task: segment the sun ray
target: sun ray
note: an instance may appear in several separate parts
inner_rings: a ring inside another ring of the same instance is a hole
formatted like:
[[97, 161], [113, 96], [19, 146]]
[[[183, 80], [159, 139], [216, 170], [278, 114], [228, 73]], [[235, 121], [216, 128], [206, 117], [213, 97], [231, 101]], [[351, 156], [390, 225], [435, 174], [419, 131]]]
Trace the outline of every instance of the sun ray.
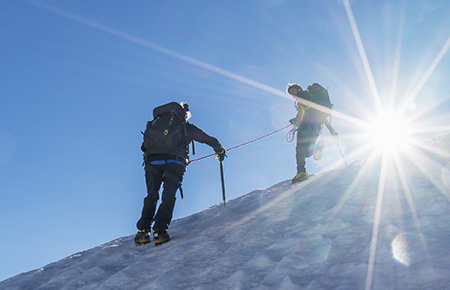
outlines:
[[[445, 188], [442, 184], [430, 171], [431, 170], [426, 170], [426, 168], [424, 168], [424, 162], [426, 159], [429, 163], [433, 161], [420, 151], [416, 150], [414, 153], [406, 154], [408, 158], [421, 172], [433, 185], [436, 188], [450, 201], [450, 194], [447, 188]], [[427, 147], [428, 146], [424, 146], [421, 148], [426, 149]], [[450, 153], [446, 152], [445, 152], [447, 156]], [[429, 147], [428, 150], [430, 149]]]
[[416, 229], [419, 235], [421, 241], [427, 252], [428, 248], [422, 228], [415, 205], [411, 192], [410, 188], [408, 184], [405, 172], [400, 159], [398, 155], [397, 154], [394, 158], [394, 163], [396, 167], [397, 172], [399, 176], [402, 187], [404, 191], [405, 197], [407, 201], [408, 206], [412, 215]]
[[441, 132], [445, 133], [450, 131], [450, 125], [447, 125], [443, 126], [423, 126], [415, 128], [413, 128], [412, 133], [416, 134], [423, 133], [436, 133]]
[[88, 19], [40, 2], [38, 1], [29, 1], [27, 2], [44, 9], [89, 26], [118, 37], [143, 46], [183, 61], [210, 71], [234, 80], [238, 81], [281, 97], [290, 99], [290, 97], [283, 91], [276, 89], [264, 84], [232, 72], [196, 59], [163, 47], [121, 31]]
[[380, 97], [378, 91], [367, 56], [365, 52], [364, 46], [353, 14], [349, 0], [344, 0], [344, 4], [348, 19], [350, 23], [352, 31], [358, 50], [361, 60], [371, 91], [373, 100], [375, 104], [376, 109], [378, 113], [383, 113], [384, 109], [381, 103]]
[[365, 162], [362, 167], [358, 172], [358, 173], [352, 181], [340, 199], [338, 204], [335, 206], [330, 214], [330, 218], [331, 220], [339, 213], [341, 209], [347, 201], [350, 195], [354, 190], [361, 180], [365, 175], [365, 174], [368, 170], [371, 164], [370, 162]]
[[450, 158], [450, 152], [428, 145], [422, 142], [414, 141], [413, 139], [412, 144], [418, 148], [422, 149], [431, 153], [439, 155], [441, 157], [446, 158]]
[[[257, 81], [248, 78], [232, 72], [185, 55], [163, 47], [121, 31], [88, 19], [38, 1], [27, 1], [31, 4], [86, 25], [104, 32], [118, 37], [143, 46], [172, 57], [202, 68], [226, 77], [251, 86], [265, 91], [280, 97], [288, 99], [292, 98], [285, 92], [274, 88]], [[333, 116], [337, 117], [357, 125], [365, 122], [364, 121], [346, 114], [333, 110]], [[329, 111], [328, 108], [306, 101], [312, 107], [323, 112]]]
[[400, 65], [401, 53], [402, 45], [403, 37], [402, 39], [403, 34], [405, 19], [405, 6], [403, 6], [402, 11], [399, 18], [399, 22], [400, 24], [397, 39], [394, 61], [392, 76], [392, 81], [390, 94], [388, 108], [394, 108], [397, 98], [397, 93], [398, 81]]
[[[363, 159], [371, 160], [371, 157], [367, 158], [366, 153], [371, 150], [371, 145], [367, 143], [363, 145], [358, 147], [352, 151], [347, 154], [347, 157], [352, 160], [355, 159], [356, 159], [361, 156], [364, 155], [365, 158]], [[373, 155], [373, 158], [375, 158], [375, 155]], [[361, 135], [356, 135], [359, 136]], [[372, 156], [371, 154], [370, 156]]]
[[371, 242], [370, 246], [370, 250], [367, 273], [365, 289], [370, 289], [372, 284], [373, 275], [375, 260], [376, 249], [377, 245], [379, 229], [381, 217], [381, 213], [385, 186], [386, 180], [387, 164], [386, 155], [383, 155], [381, 164], [377, 195], [374, 219]]
[[[231, 231], [237, 228], [241, 225], [246, 223], [250, 220], [255, 218], [254, 217], [258, 215], [268, 211], [268, 209], [276, 207], [280, 203], [293, 194], [297, 192], [303, 187], [305, 187], [307, 183], [303, 183], [295, 187], [282, 192], [269, 203], [265, 204], [264, 206], [258, 207], [254, 210], [252, 212], [248, 212], [243, 218], [229, 226], [222, 229], [216, 236], [223, 236], [227, 234]], [[324, 176], [318, 176], [318, 178], [309, 182], [309, 184], [319, 181]]]
[[[356, 94], [353, 89], [353, 83], [349, 83], [341, 79], [340, 75], [335, 72], [337, 71], [327, 67], [324, 67], [324, 69], [331, 78], [333, 83], [337, 85], [343, 92], [343, 95], [345, 95], [345, 98], [349, 100], [348, 103], [351, 103], [353, 107], [358, 109], [358, 113], [362, 116], [375, 115], [372, 109], [366, 106], [362, 100], [365, 100], [361, 96]], [[333, 117], [335, 114], [336, 110], [333, 108]], [[341, 96], [335, 96], [335, 98], [341, 98]], [[357, 123], [350, 121], [354, 124], [358, 125]]]
[[413, 122], [417, 120], [430, 112], [446, 102], [450, 100], [450, 95], [447, 95], [429, 104], [427, 104], [427, 107], [423, 108], [421, 108], [421, 110], [414, 114], [408, 117], [405, 117], [405, 121], [409, 123]]
[[447, 52], [450, 47], [450, 36], [436, 56], [433, 61], [424, 74], [410, 95], [406, 98], [405, 102], [400, 111], [400, 115], [404, 115], [405, 114], [410, 103], [414, 102], [415, 99], [426, 83], [440, 62]]
[[361, 119], [353, 117], [347, 114], [342, 113], [336, 110], [332, 110], [332, 111], [328, 108], [308, 100], [293, 96], [296, 100], [299, 103], [312, 108], [319, 111], [327, 113], [332, 113], [333, 117], [336, 117], [349, 122], [356, 125], [361, 126], [363, 126], [367, 124], [367, 122]]

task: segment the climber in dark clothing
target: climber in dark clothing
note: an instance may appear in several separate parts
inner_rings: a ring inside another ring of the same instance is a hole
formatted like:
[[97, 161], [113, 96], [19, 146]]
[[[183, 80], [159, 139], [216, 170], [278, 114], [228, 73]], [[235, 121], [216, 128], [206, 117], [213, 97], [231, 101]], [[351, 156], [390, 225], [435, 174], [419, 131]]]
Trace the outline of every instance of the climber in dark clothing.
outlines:
[[[214, 150], [219, 161], [223, 161], [226, 151], [217, 139], [208, 135], [194, 125], [187, 122], [191, 115], [187, 104], [173, 102], [154, 109], [154, 120], [148, 123], [144, 135], [144, 139], [141, 149], [144, 153], [145, 175], [147, 194], [145, 198], [141, 216], [137, 223], [138, 232], [135, 237], [135, 243], [139, 245], [149, 243], [151, 226], [154, 221], [153, 236], [155, 245], [159, 245], [170, 240], [167, 230], [171, 221], [175, 204], [177, 190], [180, 189], [186, 167], [189, 162], [189, 144], [194, 140], [209, 145]], [[159, 197], [159, 190], [163, 183], [162, 202], [156, 212], [156, 208]], [[158, 135], [157, 130], [162, 130], [163, 134]], [[167, 125], [164, 119], [168, 120]]]

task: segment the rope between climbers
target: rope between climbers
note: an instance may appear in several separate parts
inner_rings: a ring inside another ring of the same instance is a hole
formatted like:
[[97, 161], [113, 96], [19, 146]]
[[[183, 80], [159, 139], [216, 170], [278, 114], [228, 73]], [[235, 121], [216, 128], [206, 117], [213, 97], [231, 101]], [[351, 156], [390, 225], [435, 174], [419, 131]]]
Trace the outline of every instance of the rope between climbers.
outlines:
[[[226, 150], [227, 152], [244, 146], [255, 142], [268, 137], [285, 129], [293, 125], [291, 124], [288, 125], [270, 133], [257, 138], [246, 142], [227, 149]], [[215, 153], [213, 153], [202, 157], [191, 160], [190, 161], [189, 163], [202, 160], [210, 157], [215, 155]]]

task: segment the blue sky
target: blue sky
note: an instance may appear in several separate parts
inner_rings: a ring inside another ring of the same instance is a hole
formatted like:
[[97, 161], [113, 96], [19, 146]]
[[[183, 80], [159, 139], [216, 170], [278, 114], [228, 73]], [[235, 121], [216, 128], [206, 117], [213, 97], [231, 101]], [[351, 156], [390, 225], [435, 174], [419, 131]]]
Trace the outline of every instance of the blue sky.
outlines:
[[[188, 101], [193, 116], [191, 122], [219, 139], [226, 148], [238, 145], [283, 127], [296, 113], [291, 98], [283, 92], [288, 82], [296, 82], [305, 87], [314, 81], [328, 87], [335, 109], [333, 125], [341, 135], [341, 143], [349, 162], [366, 158], [371, 153], [358, 149], [367, 142], [362, 124], [378, 114], [379, 104], [410, 119], [416, 140], [424, 140], [448, 132], [450, 60], [448, 50], [450, 43], [450, 3], [444, 0], [372, 1], [286, 1], [280, 0], [250, 1], [169, 1], [0, 1], [0, 232], [0, 280], [44, 265], [74, 253], [134, 232], [145, 192], [140, 145], [141, 133], [155, 106], [171, 101]], [[227, 198], [231, 199], [256, 189], [261, 189], [295, 176], [295, 143], [287, 143], [285, 131], [230, 152], [224, 164]], [[183, 183], [185, 199], [178, 199], [174, 214], [176, 219], [204, 209], [222, 201], [218, 163], [213, 157], [190, 164]], [[326, 145], [323, 158], [317, 167], [308, 159], [307, 170], [312, 173], [344, 165], [340, 153], [325, 130], [323, 135]], [[209, 146], [196, 143], [196, 158], [211, 153]]]

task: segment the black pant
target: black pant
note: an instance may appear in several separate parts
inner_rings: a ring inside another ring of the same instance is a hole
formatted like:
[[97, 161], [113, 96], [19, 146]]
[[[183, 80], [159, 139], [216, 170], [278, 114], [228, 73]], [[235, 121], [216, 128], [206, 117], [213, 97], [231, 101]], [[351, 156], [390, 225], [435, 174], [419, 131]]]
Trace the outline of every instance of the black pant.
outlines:
[[305, 166], [306, 162], [306, 158], [311, 156], [314, 152], [314, 146], [320, 133], [321, 129], [321, 125], [314, 123], [305, 123], [300, 126], [297, 132], [296, 158], [297, 166], [297, 173], [304, 172], [306, 171]]
[[[171, 222], [176, 199], [176, 193], [181, 184], [185, 170], [184, 166], [176, 163], [166, 163], [158, 165], [146, 164], [145, 169], [145, 177], [147, 189], [147, 196], [145, 197], [141, 217], [137, 223], [137, 228], [140, 230], [150, 230], [152, 222], [155, 222], [153, 227], [156, 231], [161, 230], [166, 230]], [[157, 203], [160, 197], [158, 193], [163, 182], [162, 201], [156, 214], [155, 214]]]

